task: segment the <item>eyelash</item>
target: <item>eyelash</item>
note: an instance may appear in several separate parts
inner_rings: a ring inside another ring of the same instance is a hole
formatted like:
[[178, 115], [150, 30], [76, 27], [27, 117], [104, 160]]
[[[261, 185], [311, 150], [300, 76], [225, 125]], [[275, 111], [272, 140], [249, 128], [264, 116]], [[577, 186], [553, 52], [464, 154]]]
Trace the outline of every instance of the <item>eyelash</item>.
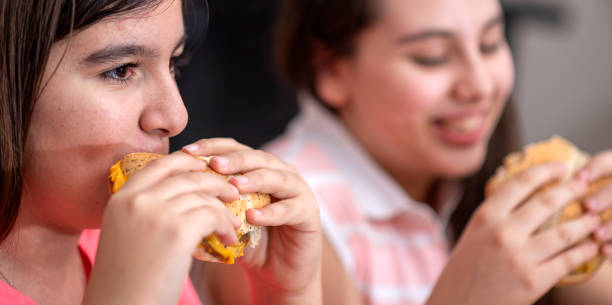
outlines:
[[179, 78], [181, 75], [179, 67], [180, 68], [186, 66], [189, 62], [191, 58], [192, 57], [188, 54], [183, 53], [183, 54], [176, 56], [171, 57], [170, 62], [170, 66], [169, 68], [171, 73], [173, 73], [175, 78]]
[[[102, 73], [102, 77], [106, 80], [113, 82], [121, 83], [123, 85], [127, 84], [134, 74], [133, 69], [137, 68], [141, 65], [138, 63], [128, 63], [111, 69]], [[176, 77], [180, 77], [180, 72], [178, 68], [185, 66], [189, 62], [190, 58], [189, 56], [182, 54], [178, 56], [171, 57], [169, 67], [170, 72]], [[121, 74], [127, 74], [127, 76], [120, 77]], [[126, 71], [119, 71], [124, 69]]]
[[[444, 64], [449, 60], [447, 56], [436, 57], [420, 56], [415, 56], [414, 61], [418, 64], [424, 67], [432, 68], [440, 66]], [[493, 54], [501, 48], [502, 42], [497, 42], [492, 44], [482, 45], [480, 47], [480, 52], [485, 55]]]
[[418, 64], [425, 67], [435, 67], [440, 66], [446, 63], [448, 59], [446, 56], [438, 57], [417, 56], [414, 56], [414, 61]]
[[[116, 82], [120, 83], [124, 85], [129, 81], [134, 73], [133, 69], [138, 67], [140, 65], [136, 63], [127, 63], [104, 72], [102, 76], [104, 79], [112, 82]], [[117, 73], [122, 69], [126, 69], [126, 71], [122, 73], [121, 74], [125, 73], [130, 75], [122, 77], [119, 77]]]
[[481, 44], [480, 49], [481, 53], [486, 54], [484, 55], [495, 53], [501, 46], [502, 42], [500, 41], [490, 44], [482, 45]]

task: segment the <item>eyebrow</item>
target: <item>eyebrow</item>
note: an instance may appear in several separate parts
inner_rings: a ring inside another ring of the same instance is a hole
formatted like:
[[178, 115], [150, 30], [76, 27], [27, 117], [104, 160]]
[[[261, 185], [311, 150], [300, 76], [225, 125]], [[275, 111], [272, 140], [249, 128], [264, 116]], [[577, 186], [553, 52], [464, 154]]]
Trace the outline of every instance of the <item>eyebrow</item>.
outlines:
[[[88, 55], [80, 64], [87, 66], [92, 65], [97, 65], [116, 62], [127, 57], [133, 56], [146, 57], [158, 57], [160, 53], [156, 50], [142, 45], [132, 44], [119, 44], [105, 47]], [[173, 53], [186, 43], [187, 35], [183, 35], [179, 40], [173, 49]]]
[[[415, 34], [411, 34], [403, 36], [398, 40], [398, 44], [405, 44], [421, 40], [432, 38], [448, 38], [454, 36], [453, 32], [445, 30], [438, 30], [435, 29], [431, 30], [427, 30], [419, 32]], [[503, 24], [504, 20], [503, 15], [498, 15], [486, 22], [482, 29], [482, 33], [486, 32], [493, 27], [499, 24]]]

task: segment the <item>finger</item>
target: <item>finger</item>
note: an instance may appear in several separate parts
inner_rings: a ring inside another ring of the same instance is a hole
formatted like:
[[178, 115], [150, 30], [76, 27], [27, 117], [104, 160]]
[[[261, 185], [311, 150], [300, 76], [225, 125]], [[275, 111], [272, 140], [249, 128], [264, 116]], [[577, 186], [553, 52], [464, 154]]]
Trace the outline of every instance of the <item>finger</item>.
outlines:
[[264, 226], [296, 225], [301, 222], [296, 221], [298, 210], [291, 201], [278, 201], [263, 208], [257, 209], [251, 209], [247, 211], [247, 221], [255, 225]]
[[271, 154], [260, 150], [243, 150], [239, 151], [234, 151], [220, 155], [217, 155], [211, 159], [210, 164], [211, 168], [220, 173], [227, 174], [243, 173], [257, 169], [264, 168], [269, 168], [278, 170], [295, 171], [293, 167]]
[[511, 225], [515, 226], [526, 233], [530, 234], [540, 227], [543, 223], [573, 200], [585, 194], [587, 190], [586, 182], [580, 180], [576, 180], [557, 185], [536, 194], [523, 205], [516, 210], [515, 215], [511, 221]]
[[225, 205], [225, 204], [218, 199], [208, 194], [200, 192], [193, 192], [191, 193], [186, 193], [180, 194], [172, 198], [167, 201], [169, 204], [165, 206], [162, 212], [164, 215], [188, 213], [192, 210], [201, 208], [205, 206], [210, 206], [220, 211], [228, 221], [238, 228], [241, 224], [240, 218], [234, 215]]
[[547, 163], [535, 166], [520, 173], [511, 178], [497, 189], [486, 201], [488, 206], [496, 211], [501, 215], [506, 215], [527, 199], [531, 194], [544, 185], [559, 179], [563, 176], [566, 170], [566, 166], [561, 163]]
[[269, 194], [275, 198], [281, 200], [296, 197], [308, 190], [306, 183], [296, 174], [291, 172], [266, 168], [262, 168], [237, 176], [230, 178], [229, 182], [235, 185], [241, 193], [247, 193], [256, 192]]
[[[200, 240], [214, 233], [217, 235], [222, 242], [228, 245], [233, 245], [239, 242], [236, 233], [236, 229], [240, 226], [241, 220], [235, 216], [220, 202], [221, 206], [214, 204], [203, 204], [195, 206], [193, 208], [186, 210], [183, 214], [185, 218], [185, 222], [191, 224], [191, 229], [198, 233], [197, 234]], [[192, 201], [196, 199], [193, 194], [186, 194], [175, 199], [178, 200]]]
[[597, 228], [593, 234], [594, 238], [601, 243], [608, 243], [612, 242], [612, 222], [608, 222]]
[[170, 198], [182, 193], [197, 192], [206, 193], [214, 197], [220, 198], [222, 201], [229, 202], [235, 200], [238, 196], [238, 189], [224, 178], [220, 176], [204, 172], [189, 172], [176, 175], [163, 180], [151, 188], [152, 197], [155, 198], [165, 199]]
[[134, 173], [126, 183], [127, 184], [123, 187], [128, 189], [132, 192], [137, 192], [149, 187], [160, 182], [161, 180], [177, 174], [192, 171], [204, 171], [208, 168], [206, 163], [182, 152], [176, 152], [152, 161], [145, 167]]
[[582, 217], [566, 222], [544, 231], [536, 234], [528, 243], [528, 247], [534, 250], [532, 259], [537, 263], [547, 260], [556, 254], [579, 242], [590, 235], [600, 224], [599, 217], [596, 215], [584, 215]]
[[594, 212], [600, 212], [610, 208], [612, 208], [612, 182], [606, 180], [606, 181], [601, 180], [595, 183], [597, 188], [599, 183], [603, 183], [603, 187], [592, 195], [591, 195], [584, 199], [585, 206], [589, 211]]
[[192, 155], [203, 156], [210, 156], [222, 154], [227, 153], [232, 151], [247, 150], [252, 150], [252, 148], [246, 145], [239, 143], [233, 139], [229, 138], [212, 138], [208, 139], [202, 139], [197, 141], [182, 148], [183, 151]]
[[606, 176], [612, 175], [612, 149], [604, 152], [600, 153], [595, 156], [578, 172], [576, 176], [581, 179], [588, 180], [586, 181], [592, 182]]
[[541, 275], [540, 277], [545, 285], [552, 287], [556, 283], [563, 277], [573, 270], [595, 257], [598, 253], [598, 247], [596, 243], [592, 241], [586, 241], [555, 256], [541, 265], [539, 272]]

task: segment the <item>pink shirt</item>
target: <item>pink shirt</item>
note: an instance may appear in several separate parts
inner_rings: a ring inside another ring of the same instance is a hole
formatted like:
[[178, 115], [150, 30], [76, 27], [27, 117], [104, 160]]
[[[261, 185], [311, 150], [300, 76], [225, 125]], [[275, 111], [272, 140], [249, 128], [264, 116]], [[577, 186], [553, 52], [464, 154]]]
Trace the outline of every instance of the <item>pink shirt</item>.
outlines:
[[300, 115], [293, 120], [283, 136], [266, 145], [264, 149], [295, 165], [314, 191], [320, 206], [323, 229], [327, 237], [354, 283], [361, 291], [367, 304], [382, 305], [409, 305], [424, 304], [446, 261], [449, 247], [444, 231], [448, 216], [454, 208], [456, 200], [449, 198], [440, 215], [428, 205], [413, 201], [386, 172], [381, 169], [359, 145], [336, 117], [317, 103], [309, 99], [302, 99]]
[[[89, 276], [90, 271], [95, 258], [99, 235], [99, 230], [87, 230], [82, 233], [79, 243], [79, 249], [83, 257], [86, 275]], [[0, 304], [23, 305], [39, 305], [38, 303], [32, 300], [3, 281], [0, 281]], [[202, 305], [189, 279], [186, 279], [178, 304], [179, 305]]]

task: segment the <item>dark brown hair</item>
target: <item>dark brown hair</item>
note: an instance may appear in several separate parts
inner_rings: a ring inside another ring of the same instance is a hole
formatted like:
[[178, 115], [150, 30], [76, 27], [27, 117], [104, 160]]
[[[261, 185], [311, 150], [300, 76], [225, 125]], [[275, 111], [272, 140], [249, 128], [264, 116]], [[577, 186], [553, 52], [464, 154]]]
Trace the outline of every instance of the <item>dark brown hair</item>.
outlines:
[[[274, 50], [277, 62], [277, 67], [282, 78], [298, 88], [307, 89], [314, 96], [320, 99], [316, 92], [315, 81], [317, 67], [325, 64], [325, 62], [318, 62], [314, 51], [322, 45], [325, 51], [331, 53], [326, 55], [330, 59], [334, 59], [344, 56], [349, 56], [355, 51], [354, 40], [361, 31], [376, 21], [377, 13], [376, 0], [291, 0], [282, 2], [279, 13], [279, 18], [276, 25], [276, 41]], [[488, 147], [487, 158], [478, 172], [462, 181], [464, 188], [464, 194], [451, 220], [452, 229], [456, 237], [460, 234], [474, 211], [484, 199], [484, 187], [487, 180], [502, 163], [503, 158], [509, 153], [518, 149], [520, 142], [516, 128], [515, 110], [512, 101], [509, 101], [493, 134]]]
[[274, 48], [276, 64], [282, 77], [291, 84], [301, 88], [308, 89], [313, 96], [317, 96], [314, 83], [317, 67], [325, 64], [315, 62], [315, 51], [317, 47], [324, 46], [329, 59], [333, 59], [352, 54], [354, 50], [354, 37], [375, 20], [375, 1], [361, 0], [292, 0], [290, 1], [282, 1], [276, 26], [276, 42]]
[[0, 44], [2, 51], [0, 55], [0, 185], [0, 242], [4, 240], [14, 225], [19, 209], [23, 183], [22, 179], [23, 155], [31, 115], [39, 93], [43, 87], [42, 76], [45, 70], [52, 45], [57, 42], [107, 17], [134, 12], [140, 10], [144, 11], [154, 8], [162, 0], [5, 0], [0, 2]]

